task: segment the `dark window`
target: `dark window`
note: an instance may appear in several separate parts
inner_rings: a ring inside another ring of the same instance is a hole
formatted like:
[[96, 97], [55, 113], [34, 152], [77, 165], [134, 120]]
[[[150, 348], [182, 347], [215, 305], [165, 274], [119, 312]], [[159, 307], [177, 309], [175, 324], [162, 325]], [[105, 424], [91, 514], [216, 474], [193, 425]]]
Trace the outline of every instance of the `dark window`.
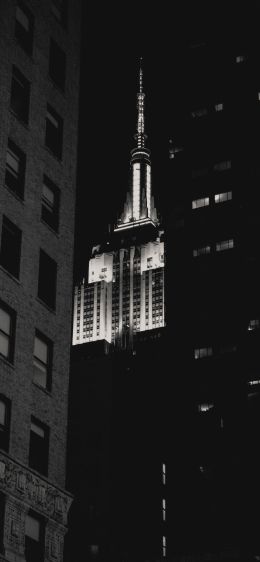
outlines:
[[63, 121], [54, 109], [47, 103], [46, 127], [45, 145], [55, 154], [60, 160], [62, 156], [62, 148], [63, 126]]
[[17, 117], [26, 123], [28, 123], [29, 115], [30, 89], [30, 84], [29, 82], [18, 69], [16, 66], [13, 66], [13, 71], [11, 89], [11, 108], [15, 113]]
[[36, 331], [34, 342], [33, 365], [34, 365], [33, 374], [33, 379], [36, 383], [45, 388], [50, 389], [51, 381], [52, 354], [53, 345], [51, 341], [40, 333], [41, 332]]
[[57, 265], [55, 261], [51, 258], [42, 250], [40, 250], [39, 269], [38, 291], [38, 295], [41, 300], [46, 304], [53, 309], [55, 309], [56, 295], [56, 285], [57, 269]]
[[10, 400], [0, 394], [0, 448], [6, 451], [8, 451], [9, 447], [10, 427]]
[[2, 229], [1, 247], [0, 260], [1, 265], [11, 274], [18, 278], [19, 276], [20, 264], [21, 242], [21, 232], [19, 228], [10, 221], [7, 217], [3, 216]]
[[26, 157], [24, 153], [20, 150], [14, 142], [8, 139], [8, 144], [6, 156], [6, 162], [5, 183], [9, 188], [22, 198], [24, 193], [25, 171]]
[[16, 319], [15, 312], [9, 307], [0, 301], [0, 354], [8, 360], [11, 361], [13, 360], [14, 347], [15, 329], [15, 323]]
[[26, 516], [25, 523], [25, 556], [26, 562], [43, 562], [44, 558], [44, 523], [42, 518], [37, 514], [30, 510]]
[[66, 25], [67, 13], [67, 0], [51, 0], [51, 9], [53, 14], [59, 22], [63, 24], [64, 26]]
[[4, 535], [4, 530], [5, 524], [4, 526], [5, 512], [5, 496], [1, 491], [0, 493], [0, 553], [4, 553], [4, 546], [3, 541]]
[[47, 224], [57, 231], [59, 224], [59, 205], [60, 195], [58, 187], [44, 174], [43, 181], [42, 200], [41, 217]]
[[64, 52], [52, 38], [50, 41], [49, 70], [49, 74], [54, 83], [62, 90], [64, 91], [65, 86], [66, 66], [66, 57]]
[[15, 34], [15, 36], [19, 43], [26, 52], [31, 55], [33, 46], [33, 38], [34, 18], [31, 12], [23, 2], [19, 0], [16, 9]]
[[48, 463], [49, 441], [49, 428], [32, 416], [31, 419], [30, 442], [29, 451], [29, 466], [42, 474], [47, 475], [48, 473]]

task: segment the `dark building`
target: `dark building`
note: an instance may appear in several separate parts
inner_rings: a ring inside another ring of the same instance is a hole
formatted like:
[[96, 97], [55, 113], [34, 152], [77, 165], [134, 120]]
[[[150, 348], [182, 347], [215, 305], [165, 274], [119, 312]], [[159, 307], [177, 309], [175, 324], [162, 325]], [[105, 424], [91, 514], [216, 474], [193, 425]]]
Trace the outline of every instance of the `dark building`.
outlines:
[[63, 560], [64, 537], [67, 531], [67, 518], [72, 499], [65, 487], [66, 446], [71, 323], [71, 304], [74, 234], [74, 215], [76, 183], [79, 63], [80, 1], [54, 0], [13, 0], [0, 2], [0, 119], [1, 123], [0, 138], [0, 559], [33, 562]]
[[259, 457], [257, 443], [260, 426], [259, 325], [259, 188], [259, 142], [258, 138], [260, 103], [258, 74], [259, 58], [259, 43], [251, 21], [252, 37], [246, 36], [246, 18], [239, 26], [229, 27], [222, 24], [215, 33], [208, 23], [207, 32], [194, 31], [192, 40], [181, 42], [182, 60], [175, 68], [175, 81], [169, 118], [170, 141], [168, 167], [168, 190], [172, 195], [172, 206], [165, 210], [166, 228], [166, 318], [169, 341], [172, 347], [170, 362], [172, 374], [172, 407], [168, 402], [168, 425], [175, 426], [175, 455], [171, 450], [167, 432], [166, 448], [169, 452], [167, 512], [168, 522], [167, 553], [170, 558], [179, 552], [190, 556], [196, 553], [202, 559], [221, 559], [258, 560], [260, 555], [260, 538], [257, 514], [259, 499]]

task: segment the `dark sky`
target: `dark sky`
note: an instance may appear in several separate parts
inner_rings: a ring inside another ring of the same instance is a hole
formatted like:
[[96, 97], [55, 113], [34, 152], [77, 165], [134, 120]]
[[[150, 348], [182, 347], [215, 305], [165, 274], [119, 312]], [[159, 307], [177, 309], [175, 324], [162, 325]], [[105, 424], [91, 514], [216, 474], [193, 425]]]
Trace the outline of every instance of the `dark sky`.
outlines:
[[147, 145], [152, 151], [152, 187], [158, 209], [162, 211], [167, 197], [163, 172], [169, 139], [173, 134], [173, 125], [169, 117], [173, 104], [176, 104], [175, 93], [178, 89], [178, 81], [186, 79], [182, 58], [182, 50], [186, 40], [195, 40], [202, 35], [209, 36], [213, 31], [221, 34], [226, 27], [231, 37], [235, 30], [237, 13], [228, 21], [227, 8], [217, 14], [209, 4], [192, 3], [172, 2], [168, 7], [139, 2], [137, 6], [130, 3], [123, 3], [118, 6], [110, 4], [88, 3], [83, 0], [81, 76], [79, 131], [78, 184], [75, 243], [75, 278], [81, 277], [87, 267], [91, 246], [100, 242], [106, 234], [108, 224], [114, 221], [124, 202], [128, 186], [130, 149], [134, 147], [134, 137], [136, 122], [136, 98], [138, 83], [139, 57], [143, 56], [146, 130], [148, 137]]

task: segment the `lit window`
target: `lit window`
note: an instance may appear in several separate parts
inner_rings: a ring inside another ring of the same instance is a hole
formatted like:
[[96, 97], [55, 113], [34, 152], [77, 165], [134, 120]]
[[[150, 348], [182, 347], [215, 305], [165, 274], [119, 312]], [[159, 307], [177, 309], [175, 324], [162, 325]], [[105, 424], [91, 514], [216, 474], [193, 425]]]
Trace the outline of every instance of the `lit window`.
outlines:
[[15, 323], [15, 314], [13, 310], [0, 301], [0, 354], [8, 360], [11, 361], [13, 360], [14, 345]]
[[198, 407], [199, 412], [206, 412], [210, 410], [214, 407], [214, 405], [209, 403], [202, 403], [204, 404], [199, 404]]
[[54, 83], [63, 91], [65, 87], [66, 65], [66, 57], [63, 51], [55, 41], [51, 38], [50, 42], [49, 65], [49, 74]]
[[191, 112], [191, 115], [193, 118], [206, 116], [208, 112], [206, 108], [199, 108], [201, 109], [197, 109]]
[[34, 367], [33, 374], [33, 380], [38, 384], [44, 388], [50, 388], [51, 363], [52, 357], [52, 345], [50, 341], [44, 336], [37, 331], [35, 336], [34, 343], [33, 363]]
[[258, 101], [260, 101], [260, 92], [258, 92]]
[[184, 147], [173, 146], [170, 140], [169, 154], [169, 158], [172, 159], [176, 156], [175, 155], [179, 153], [180, 152], [182, 152], [183, 148]]
[[248, 382], [248, 385], [252, 386], [259, 385], [260, 385], [260, 380], [255, 380], [257, 379], [253, 380], [252, 380]]
[[223, 171], [231, 168], [231, 161], [229, 160], [225, 161], [222, 161], [214, 165], [214, 170], [217, 171]]
[[24, 50], [29, 54], [32, 54], [33, 38], [34, 17], [25, 4], [20, 0], [19, 0], [16, 9], [15, 32], [15, 37]]
[[211, 250], [211, 247], [209, 246], [203, 246], [205, 247], [201, 247], [194, 249], [193, 250], [193, 257], [198, 257], [204, 255], [209, 254]]
[[217, 112], [222, 111], [224, 107], [223, 103], [217, 103], [219, 104], [215, 104], [214, 107], [215, 111]]
[[19, 279], [20, 264], [21, 244], [21, 230], [8, 219], [7, 217], [3, 216], [2, 229], [1, 247], [0, 260], [1, 265], [10, 273]]
[[162, 499], [162, 513], [163, 521], [166, 521], [166, 500], [164, 499]]
[[18, 69], [17, 67], [13, 65], [13, 70], [11, 88], [11, 107], [18, 119], [20, 119], [26, 123], [28, 123], [29, 115], [30, 91], [30, 83]]
[[236, 57], [236, 63], [240, 63], [245, 61], [246, 57], [243, 55], [239, 55], [237, 56]]
[[248, 327], [248, 331], [252, 331], [258, 329], [259, 327], [259, 319], [254, 319], [250, 320]]
[[60, 197], [59, 190], [55, 184], [44, 174], [43, 181], [42, 197], [41, 218], [50, 226], [55, 230], [58, 230], [59, 220], [59, 201]]
[[6, 154], [6, 161], [5, 182], [6, 186], [10, 188], [14, 192], [21, 197], [23, 197], [24, 190], [25, 170], [25, 163], [26, 159], [25, 155], [18, 147], [14, 142], [8, 139], [8, 146]]
[[232, 199], [232, 191], [227, 191], [229, 192], [218, 193], [220, 194], [215, 194], [214, 199], [216, 204], [219, 203], [221, 203]]
[[162, 538], [162, 545], [163, 553], [163, 557], [166, 557], [166, 538], [164, 535]]
[[10, 425], [10, 400], [8, 399], [4, 396], [0, 394], [0, 449], [2, 449], [6, 451], [8, 451], [9, 447]]
[[25, 519], [25, 556], [27, 562], [43, 562], [44, 558], [44, 527], [43, 522], [39, 516], [35, 514], [30, 510]]
[[227, 249], [232, 249], [234, 246], [234, 240], [232, 239], [228, 239], [230, 240], [227, 240], [216, 243], [216, 250], [217, 252], [222, 251], [229, 250]]
[[46, 125], [45, 140], [45, 144], [54, 154], [57, 158], [61, 159], [62, 155], [63, 126], [63, 121], [54, 109], [47, 103]]
[[31, 419], [30, 442], [29, 451], [29, 466], [32, 468], [45, 475], [47, 475], [48, 471], [48, 464], [49, 442], [49, 429], [42, 423], [32, 416]]
[[212, 356], [213, 352], [213, 351], [212, 347], [206, 347], [204, 348], [198, 348], [194, 349], [194, 358], [196, 359], [200, 359], [205, 357]]
[[192, 209], [196, 209], [202, 207], [208, 206], [209, 204], [209, 197], [204, 197], [206, 198], [200, 198], [192, 201]]

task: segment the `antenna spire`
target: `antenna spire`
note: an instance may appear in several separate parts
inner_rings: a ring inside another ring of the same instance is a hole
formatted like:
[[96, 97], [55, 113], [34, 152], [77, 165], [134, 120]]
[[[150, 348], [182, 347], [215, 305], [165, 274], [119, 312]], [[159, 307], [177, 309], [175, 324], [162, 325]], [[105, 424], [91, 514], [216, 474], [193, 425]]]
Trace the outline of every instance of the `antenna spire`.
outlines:
[[137, 132], [135, 136], [137, 140], [137, 144], [138, 148], [144, 148], [146, 136], [144, 130], [144, 101], [145, 95], [143, 91], [143, 76], [142, 61], [143, 61], [142, 57], [140, 57], [139, 80], [139, 91], [137, 95], [137, 108], [138, 112], [137, 121]]

